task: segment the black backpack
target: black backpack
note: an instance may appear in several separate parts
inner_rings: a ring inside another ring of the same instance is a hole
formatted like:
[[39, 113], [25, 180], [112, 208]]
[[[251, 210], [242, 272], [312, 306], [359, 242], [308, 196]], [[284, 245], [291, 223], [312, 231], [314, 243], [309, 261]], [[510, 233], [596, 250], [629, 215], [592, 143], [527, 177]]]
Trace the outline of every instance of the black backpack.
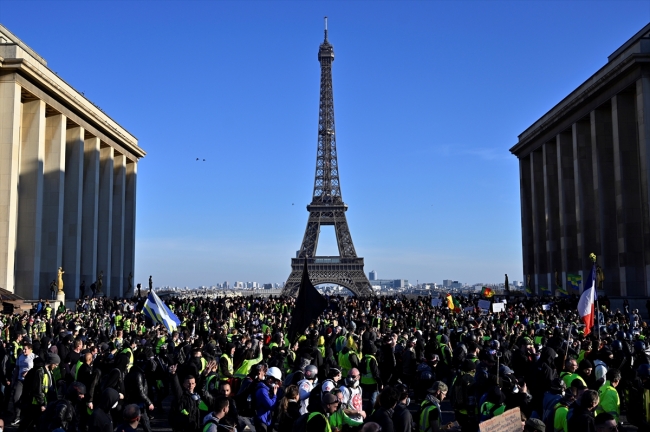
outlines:
[[292, 430], [291, 432], [306, 432], [307, 426], [307, 422], [311, 413], [307, 413], [302, 415], [297, 419], [296, 419], [293, 425]]
[[322, 387], [324, 383], [328, 381], [333, 383], [335, 388], [337, 386], [332, 379], [326, 379], [321, 383], [317, 383], [310, 393], [308, 400], [309, 400], [308, 409], [312, 412], [320, 406], [323, 394], [328, 393], [322, 391]]
[[474, 377], [467, 373], [461, 373], [456, 379], [452, 387], [451, 398], [451, 403], [455, 409], [465, 409], [473, 407], [476, 405], [476, 398], [474, 394]]

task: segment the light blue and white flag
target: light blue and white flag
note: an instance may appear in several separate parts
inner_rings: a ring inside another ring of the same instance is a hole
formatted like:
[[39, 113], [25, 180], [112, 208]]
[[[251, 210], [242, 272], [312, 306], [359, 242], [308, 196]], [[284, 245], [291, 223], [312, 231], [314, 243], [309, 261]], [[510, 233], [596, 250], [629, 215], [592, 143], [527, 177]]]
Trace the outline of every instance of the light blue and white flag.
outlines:
[[152, 290], [148, 295], [148, 297], [144, 304], [143, 311], [144, 315], [150, 318], [155, 323], [164, 325], [170, 333], [176, 330], [180, 324], [180, 320]]

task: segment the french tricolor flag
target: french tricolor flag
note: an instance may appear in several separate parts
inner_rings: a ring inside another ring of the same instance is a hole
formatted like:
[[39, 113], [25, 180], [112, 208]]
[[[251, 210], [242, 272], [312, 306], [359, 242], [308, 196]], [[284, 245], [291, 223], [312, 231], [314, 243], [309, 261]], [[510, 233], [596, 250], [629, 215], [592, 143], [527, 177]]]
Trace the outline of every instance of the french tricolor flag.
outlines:
[[586, 336], [590, 333], [593, 326], [594, 326], [595, 314], [596, 286], [596, 265], [594, 263], [585, 287], [578, 304], [578, 312], [585, 325], [584, 336]]

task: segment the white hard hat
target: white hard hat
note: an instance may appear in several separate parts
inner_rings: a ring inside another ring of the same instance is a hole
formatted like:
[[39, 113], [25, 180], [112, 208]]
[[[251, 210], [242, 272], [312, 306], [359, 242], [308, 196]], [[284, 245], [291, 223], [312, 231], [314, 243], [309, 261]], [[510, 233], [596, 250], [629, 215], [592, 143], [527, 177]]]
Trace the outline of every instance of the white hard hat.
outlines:
[[269, 377], [269, 376], [272, 377], [277, 380], [280, 381], [282, 380], [282, 374], [278, 367], [270, 367], [266, 373], [266, 376]]

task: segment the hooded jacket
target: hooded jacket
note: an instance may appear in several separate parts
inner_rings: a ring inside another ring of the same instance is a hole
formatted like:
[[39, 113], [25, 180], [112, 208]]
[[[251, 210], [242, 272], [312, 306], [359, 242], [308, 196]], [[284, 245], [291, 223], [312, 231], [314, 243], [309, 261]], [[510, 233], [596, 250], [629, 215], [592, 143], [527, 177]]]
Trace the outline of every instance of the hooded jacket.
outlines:
[[272, 419], [272, 414], [278, 402], [277, 394], [272, 396], [270, 389], [264, 381], [260, 381], [257, 385], [255, 392], [256, 410], [255, 419], [260, 422], [267, 425], [271, 425]]
[[110, 413], [111, 409], [119, 400], [119, 395], [117, 391], [111, 388], [107, 388], [101, 393], [95, 406], [92, 414], [90, 417], [88, 425], [89, 430], [93, 432], [113, 432], [113, 425]]

